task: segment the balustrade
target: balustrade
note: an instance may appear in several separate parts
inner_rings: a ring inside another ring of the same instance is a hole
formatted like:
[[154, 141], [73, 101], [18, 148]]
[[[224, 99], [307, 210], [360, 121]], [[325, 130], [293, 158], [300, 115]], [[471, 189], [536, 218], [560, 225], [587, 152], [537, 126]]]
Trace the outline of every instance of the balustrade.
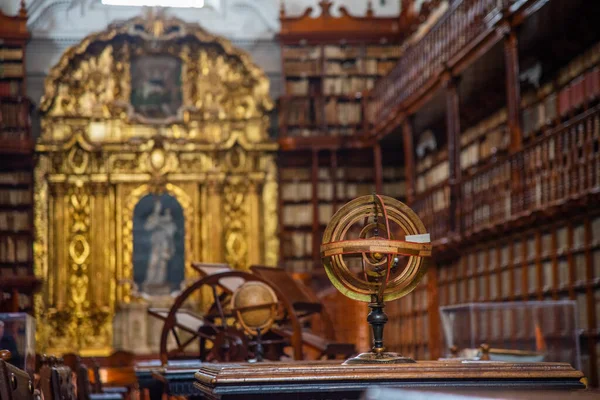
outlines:
[[442, 71], [450, 60], [470, 45], [474, 45], [478, 37], [482, 37], [484, 32], [490, 30], [499, 19], [503, 10], [519, 0], [454, 0], [447, 11], [433, 27], [419, 40], [407, 47], [396, 66], [383, 78], [378, 80], [372, 92], [374, 100], [371, 104], [367, 113], [372, 123], [381, 123], [390, 118], [394, 110], [405, 100], [415, 93], [420, 88], [424, 87], [426, 82], [435, 77]]
[[[464, 176], [460, 183], [462, 198], [458, 206], [463, 230], [461, 234], [467, 237], [484, 229], [504, 224], [522, 216], [549, 209], [594, 193], [600, 193], [600, 105], [597, 105], [555, 128], [510, 156], [503, 158], [471, 175]], [[450, 224], [450, 215], [455, 210], [450, 210], [449, 193], [449, 185], [447, 181], [417, 195], [412, 205], [429, 230], [434, 240], [439, 240], [447, 236], [452, 230]]]
[[514, 210], [515, 213], [527, 213], [564, 203], [570, 199], [578, 198], [600, 189], [600, 105], [599, 105], [556, 127], [546, 135], [535, 141], [512, 157], [521, 165], [520, 175], [522, 191], [515, 194], [520, 197], [519, 202], [521, 209]]

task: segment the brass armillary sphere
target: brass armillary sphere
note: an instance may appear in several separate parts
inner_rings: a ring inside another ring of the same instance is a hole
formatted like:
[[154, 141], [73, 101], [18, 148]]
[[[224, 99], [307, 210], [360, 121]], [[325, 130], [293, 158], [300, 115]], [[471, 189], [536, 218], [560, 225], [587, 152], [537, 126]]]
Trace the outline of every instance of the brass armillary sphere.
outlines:
[[367, 319], [373, 330], [374, 343], [372, 352], [362, 354], [345, 362], [347, 363], [387, 363], [414, 362], [414, 360], [385, 351], [383, 344], [383, 329], [388, 317], [383, 311], [384, 302], [397, 299], [411, 292], [417, 285], [426, 272], [431, 256], [431, 248], [430, 237], [418, 216], [405, 204], [391, 197], [373, 194], [357, 198], [347, 203], [335, 213], [325, 230], [321, 247], [321, 256], [328, 276], [334, 286], [343, 294], [353, 299], [368, 302], [371, 310]]

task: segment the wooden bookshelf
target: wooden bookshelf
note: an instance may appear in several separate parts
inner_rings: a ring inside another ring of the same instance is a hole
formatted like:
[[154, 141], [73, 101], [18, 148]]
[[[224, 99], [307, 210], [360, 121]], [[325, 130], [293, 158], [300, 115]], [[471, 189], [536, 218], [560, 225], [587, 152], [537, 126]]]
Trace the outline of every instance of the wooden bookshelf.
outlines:
[[281, 44], [282, 68], [285, 85], [285, 93], [281, 100], [279, 111], [280, 134], [285, 137], [348, 136], [366, 132], [369, 128], [364, 115], [370, 100], [365, 94], [373, 88], [375, 81], [387, 74], [397, 63], [401, 54], [401, 41], [418, 28], [418, 22], [424, 20], [433, 8], [425, 5], [418, 14], [410, 7], [405, 8], [398, 17], [375, 17], [369, 0], [366, 17], [351, 16], [343, 6], [339, 8], [339, 18], [331, 15], [332, 2], [321, 0], [319, 4], [321, 12], [318, 18], [310, 17], [313, 11], [310, 7], [302, 16], [292, 17], [286, 15], [283, 5], [280, 13], [281, 31], [279, 37]]
[[25, 78], [25, 45], [29, 37], [26, 27], [27, 18], [23, 2], [18, 16], [6, 16], [0, 12], [0, 205], [0, 312], [15, 312], [20, 311], [33, 312], [33, 293], [40, 284], [34, 276], [33, 265], [33, 141], [31, 136], [30, 115], [31, 103], [25, 96], [26, 83]]
[[597, 104], [600, 97], [600, 43], [598, 43], [573, 60], [567, 65], [559, 70], [554, 79], [538, 88], [529, 90], [523, 94], [521, 105], [521, 116], [524, 142], [528, 142], [546, 133], [554, 126], [573, 117], [585, 109], [592, 107]]
[[374, 16], [370, 1], [364, 18], [350, 15], [344, 7], [340, 7], [339, 16], [335, 17], [331, 14], [332, 1], [319, 1], [320, 15], [314, 19], [310, 8], [300, 16], [287, 16], [282, 4], [280, 41], [285, 93], [279, 100], [278, 112], [280, 153], [279, 163], [281, 258], [283, 267], [293, 272], [312, 275], [317, 278], [323, 273], [319, 256], [319, 248], [323, 231], [335, 211], [349, 200], [375, 191], [404, 200], [406, 193], [403, 159], [396, 154], [382, 158], [381, 149], [371, 141], [361, 140], [361, 136], [369, 127], [364, 116], [369, 100], [368, 93], [377, 79], [385, 75], [399, 60], [402, 41], [418, 28], [420, 22], [428, 16], [435, 1], [427, 2], [418, 13], [409, 1], [399, 16], [382, 18]]
[[[291, 272], [317, 274], [322, 273], [319, 251], [321, 237], [325, 227], [339, 207], [356, 197], [373, 193], [376, 188], [374, 154], [363, 149], [347, 150], [317, 150], [282, 154], [279, 161], [281, 229], [281, 257], [283, 266]], [[405, 200], [404, 172], [403, 166], [393, 165], [383, 165], [381, 183], [382, 193]]]
[[[578, 306], [577, 319], [582, 332], [581, 341], [582, 367], [592, 386], [598, 386], [600, 375], [600, 238], [600, 75], [600, 35], [593, 28], [593, 14], [600, 12], [600, 4], [573, 0], [566, 9], [560, 1], [530, 1], [455, 0], [430, 30], [403, 50], [399, 62], [386, 77], [378, 80], [370, 94], [373, 106], [369, 115], [374, 124], [368, 135], [383, 141], [403, 139], [410, 206], [416, 210], [433, 238], [435, 267], [429, 271], [426, 283], [388, 310], [390, 322], [399, 333], [387, 341], [389, 348], [410, 355], [436, 358], [449, 354], [441, 345], [443, 333], [439, 324], [439, 306], [488, 301], [575, 300]], [[515, 320], [503, 327], [501, 319], [485, 328], [491, 342], [496, 338], [512, 341], [532, 339], [514, 336]], [[436, 145], [426, 144], [432, 135], [426, 133], [427, 124], [446, 126], [434, 129]], [[424, 290], [427, 304], [425, 313], [420, 305], [418, 290]], [[556, 47], [566, 32], [572, 32], [568, 43]], [[425, 322], [419, 319], [422, 312], [432, 317]]]

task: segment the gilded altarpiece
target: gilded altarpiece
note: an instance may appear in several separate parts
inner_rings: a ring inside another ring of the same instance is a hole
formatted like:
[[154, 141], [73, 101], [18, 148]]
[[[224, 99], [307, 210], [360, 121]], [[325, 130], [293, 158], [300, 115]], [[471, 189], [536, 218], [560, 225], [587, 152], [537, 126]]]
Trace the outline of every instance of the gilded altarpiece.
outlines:
[[[112, 348], [112, 323], [117, 305], [136, 301], [133, 279], [133, 213], [141, 198], [152, 194], [172, 196], [181, 207], [185, 221], [184, 254], [186, 280], [197, 277], [190, 266], [191, 261], [226, 262], [241, 270], [253, 264], [276, 265], [278, 256], [277, 221], [277, 183], [275, 157], [276, 144], [267, 138], [268, 112], [273, 106], [268, 94], [269, 83], [263, 72], [242, 52], [223, 39], [209, 34], [198, 26], [160, 15], [149, 15], [109, 26], [107, 30], [90, 36], [68, 50], [48, 75], [41, 105], [42, 133], [36, 147], [39, 159], [35, 176], [35, 263], [36, 273], [45, 283], [36, 300], [39, 351], [55, 352], [77, 351], [85, 355], [108, 353]], [[134, 68], [147, 76], [132, 76], [132, 63], [139, 64]], [[168, 63], [169, 68], [161, 69], [161, 60]]]

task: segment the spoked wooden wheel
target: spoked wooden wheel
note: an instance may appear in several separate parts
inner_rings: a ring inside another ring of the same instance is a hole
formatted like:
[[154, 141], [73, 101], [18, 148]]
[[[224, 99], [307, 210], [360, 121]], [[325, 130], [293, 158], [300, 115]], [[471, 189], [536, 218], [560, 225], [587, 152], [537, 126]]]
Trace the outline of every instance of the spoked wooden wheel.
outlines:
[[[269, 285], [277, 295], [280, 315], [276, 322], [279, 326], [285, 325], [293, 332], [289, 338], [274, 334], [265, 336], [262, 342], [265, 347], [291, 346], [296, 360], [302, 360], [302, 333], [300, 324], [291, 306], [279, 290], [260, 277], [241, 271], [227, 271], [206, 276], [197, 281], [182, 292], [176, 299], [170, 310], [150, 309], [149, 313], [164, 320], [160, 343], [160, 357], [163, 364], [173, 359], [194, 358], [203, 361], [245, 361], [253, 348], [253, 341], [249, 339], [238, 325], [230, 306], [231, 297], [236, 288], [246, 281], [258, 281]], [[205, 313], [185, 308], [194, 293], [203, 293], [207, 291], [213, 294], [213, 302]], [[175, 346], [169, 346], [169, 341], [172, 336]]]

